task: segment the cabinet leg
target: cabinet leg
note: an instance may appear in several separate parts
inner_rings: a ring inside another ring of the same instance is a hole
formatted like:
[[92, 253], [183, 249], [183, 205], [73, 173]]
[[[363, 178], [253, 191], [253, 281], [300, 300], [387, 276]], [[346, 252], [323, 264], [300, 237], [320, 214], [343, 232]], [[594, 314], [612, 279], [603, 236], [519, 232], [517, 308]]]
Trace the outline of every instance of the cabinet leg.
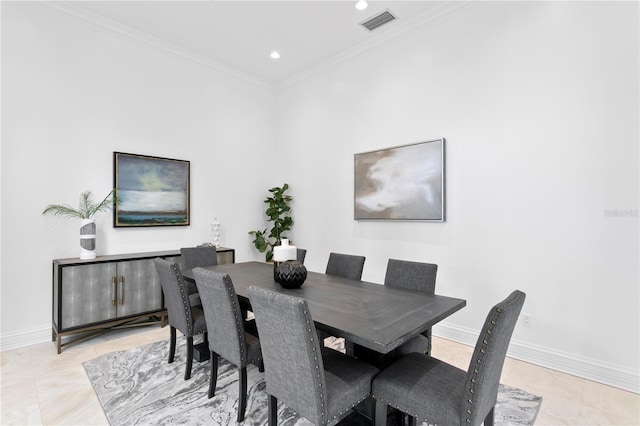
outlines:
[[57, 354], [60, 354], [61, 352], [62, 345], [61, 338], [60, 334], [56, 332], [55, 328], [52, 327], [52, 341], [56, 342], [57, 348]]

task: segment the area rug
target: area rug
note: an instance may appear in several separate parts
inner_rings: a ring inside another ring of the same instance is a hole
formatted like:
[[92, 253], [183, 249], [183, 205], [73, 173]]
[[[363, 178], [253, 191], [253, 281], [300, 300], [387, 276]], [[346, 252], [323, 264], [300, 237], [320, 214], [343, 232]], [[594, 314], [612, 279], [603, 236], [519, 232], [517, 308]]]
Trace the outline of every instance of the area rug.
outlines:
[[[185, 338], [179, 338], [176, 350], [175, 363], [167, 363], [169, 346], [168, 341], [160, 341], [133, 349], [106, 354], [83, 363], [86, 372], [98, 397], [110, 425], [227, 425], [236, 423], [238, 395], [237, 369], [223, 359], [219, 364], [216, 395], [212, 399], [207, 398], [208, 386], [208, 362], [194, 362], [191, 379], [184, 380], [185, 358]], [[521, 390], [500, 385], [497, 405], [495, 411], [495, 424], [503, 426], [510, 425], [518, 426], [533, 425], [541, 403], [541, 397], [535, 396]], [[261, 426], [267, 424], [267, 399], [264, 377], [254, 366], [248, 366], [248, 398], [244, 426]], [[313, 423], [298, 416], [283, 404], [279, 404], [278, 424], [285, 426], [307, 426]]]

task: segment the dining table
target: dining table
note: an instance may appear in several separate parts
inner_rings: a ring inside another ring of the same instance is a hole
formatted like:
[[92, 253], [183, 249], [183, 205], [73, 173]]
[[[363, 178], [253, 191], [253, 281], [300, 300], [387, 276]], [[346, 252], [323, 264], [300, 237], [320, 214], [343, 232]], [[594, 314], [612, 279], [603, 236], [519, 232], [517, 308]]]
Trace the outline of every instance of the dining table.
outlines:
[[[232, 280], [236, 293], [241, 304], [250, 305], [247, 288], [254, 286], [305, 299], [308, 304], [312, 317], [317, 328], [332, 336], [341, 337], [348, 341], [382, 355], [391, 354], [397, 347], [461, 309], [467, 304], [464, 299], [403, 289], [316, 272], [308, 271], [306, 279], [301, 287], [296, 289], [284, 288], [274, 280], [274, 266], [270, 263], [252, 261], [204, 267], [204, 269], [228, 274]], [[181, 271], [185, 280], [195, 282], [192, 269]]]

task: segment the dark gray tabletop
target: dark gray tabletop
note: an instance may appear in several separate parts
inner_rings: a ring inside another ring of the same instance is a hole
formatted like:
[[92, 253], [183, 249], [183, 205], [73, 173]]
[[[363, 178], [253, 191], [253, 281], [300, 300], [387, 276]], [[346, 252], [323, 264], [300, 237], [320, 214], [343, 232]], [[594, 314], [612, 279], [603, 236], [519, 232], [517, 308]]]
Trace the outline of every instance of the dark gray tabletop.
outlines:
[[[251, 285], [306, 299], [316, 326], [327, 331], [332, 335], [345, 338], [355, 343], [381, 353], [387, 353], [421, 332], [464, 307], [466, 300], [399, 289], [372, 283], [351, 280], [339, 277], [309, 271], [305, 282], [300, 289], [285, 289], [273, 280], [273, 264], [257, 262], [247, 262], [214, 266], [204, 268], [229, 274], [232, 280], [239, 299], [248, 303], [247, 289]], [[194, 281], [192, 270], [183, 270], [184, 279]]]

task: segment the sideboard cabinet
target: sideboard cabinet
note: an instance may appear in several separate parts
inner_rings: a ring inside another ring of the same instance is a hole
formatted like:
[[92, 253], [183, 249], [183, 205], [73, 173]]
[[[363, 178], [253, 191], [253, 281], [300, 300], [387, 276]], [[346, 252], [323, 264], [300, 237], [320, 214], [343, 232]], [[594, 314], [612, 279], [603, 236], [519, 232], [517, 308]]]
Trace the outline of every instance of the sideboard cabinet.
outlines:
[[[53, 260], [53, 307], [52, 340], [57, 341], [57, 352], [61, 352], [63, 346], [79, 339], [62, 342], [62, 336], [83, 333], [82, 339], [93, 336], [89, 332], [101, 332], [110, 328], [155, 324], [165, 325], [166, 310], [160, 282], [153, 261], [157, 256], [180, 264], [180, 251], [169, 251], [103, 256], [88, 260], [76, 258]], [[218, 264], [232, 263], [235, 261], [235, 250], [221, 247], [217, 249]]]

